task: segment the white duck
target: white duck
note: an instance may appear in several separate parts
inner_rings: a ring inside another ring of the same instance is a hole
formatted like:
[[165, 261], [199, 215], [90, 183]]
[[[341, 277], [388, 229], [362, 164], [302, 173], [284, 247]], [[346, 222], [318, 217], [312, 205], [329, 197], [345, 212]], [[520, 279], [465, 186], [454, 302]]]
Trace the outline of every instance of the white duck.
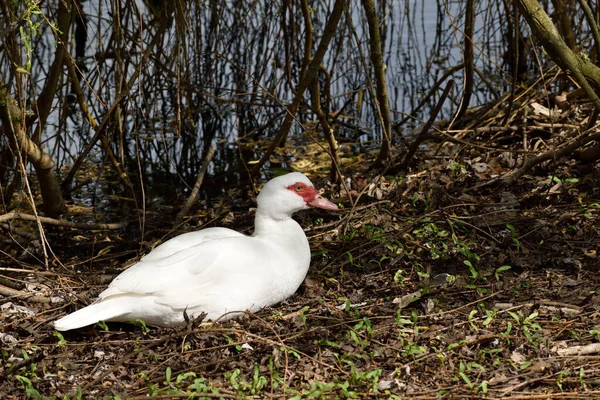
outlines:
[[337, 210], [338, 206], [321, 196], [307, 177], [300, 173], [294, 172], [273, 179], [266, 184], [258, 196], [255, 223], [255, 232], [251, 237], [226, 228], [209, 228], [180, 235], [165, 242], [154, 249], [137, 263], [117, 276], [93, 304], [55, 321], [55, 329], [61, 331], [75, 329], [102, 321], [129, 321], [140, 319], [151, 325], [172, 326], [185, 322], [184, 313], [192, 318], [206, 312], [206, 320], [227, 319], [246, 310], [253, 312], [282, 301], [292, 295], [302, 283], [308, 271], [311, 255], [308, 241], [300, 225], [290, 217], [294, 212], [311, 207], [316, 207], [328, 210]]

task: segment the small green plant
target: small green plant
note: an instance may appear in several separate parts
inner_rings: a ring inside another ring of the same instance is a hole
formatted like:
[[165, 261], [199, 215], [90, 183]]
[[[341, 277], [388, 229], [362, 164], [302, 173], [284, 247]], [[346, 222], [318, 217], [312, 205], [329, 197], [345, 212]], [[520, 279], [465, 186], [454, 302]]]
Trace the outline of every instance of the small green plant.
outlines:
[[561, 391], [563, 390], [563, 385], [562, 387], [563, 379], [563, 378], [569, 376], [570, 374], [570, 370], [564, 370], [560, 372], [556, 378], [556, 384]]
[[512, 241], [516, 246], [518, 252], [520, 249], [520, 243], [516, 230], [512, 224], [506, 224], [507, 228], [510, 230], [512, 237]]
[[488, 381], [484, 379], [477, 389], [477, 392], [480, 392], [486, 394], [488, 393]]
[[38, 399], [42, 398], [39, 392], [33, 387], [33, 383], [32, 382], [28, 377], [20, 375], [16, 375], [15, 378], [16, 379], [22, 384], [25, 390], [26, 395], [29, 397], [33, 397]]
[[231, 372], [226, 372], [225, 377], [230, 383], [234, 390], [241, 394], [246, 394], [255, 395], [261, 393], [263, 389], [266, 385], [268, 381], [266, 377], [260, 375], [259, 365], [256, 362], [254, 365], [252, 378], [249, 383], [242, 375], [240, 369], [237, 369]]
[[355, 307], [352, 304], [349, 300], [345, 300], [344, 305], [344, 310], [346, 314], [355, 319], [359, 319], [360, 317], [360, 311]]
[[500, 279], [500, 274], [505, 271], [510, 270], [512, 267], [508, 265], [503, 265], [495, 270], [494, 274], [496, 281], [499, 281]]
[[106, 332], [110, 331], [105, 321], [98, 321], [96, 324], [99, 328]]
[[453, 172], [455, 172], [457, 171], [461, 173], [466, 173], [466, 166], [463, 164], [454, 161], [449, 164], [448, 169]]
[[289, 355], [291, 355], [295, 358], [299, 360], [302, 358], [300, 354], [296, 351], [293, 349], [289, 347], [283, 347], [283, 346], [279, 348], [279, 350]]
[[479, 274], [471, 262], [472, 261], [466, 260], [463, 261], [463, 262], [468, 268], [470, 272], [472, 280], [473, 279], [477, 279], [479, 276]]
[[[475, 385], [470, 379], [467, 374], [471, 372], [476, 369], [482, 372], [486, 371], [485, 367], [475, 362], [467, 362], [460, 360], [459, 366], [459, 370], [457, 374], [454, 379], [456, 381], [462, 381], [471, 389], [473, 389]], [[480, 384], [478, 391], [482, 388]], [[487, 384], [485, 386], [487, 389]]]
[[421, 239], [426, 243], [426, 247], [429, 248], [430, 256], [433, 259], [447, 259], [450, 254], [448, 245], [446, 242], [446, 238], [450, 237], [450, 232], [440, 228], [428, 217], [424, 217], [419, 222], [423, 224], [420, 228], [414, 230], [413, 233], [417, 238]]
[[348, 332], [347, 337], [351, 339], [356, 344], [360, 346], [366, 346], [370, 345], [370, 342], [366, 340], [361, 340], [363, 339], [359, 338], [357, 333], [354, 329], [350, 329]]
[[143, 333], [145, 334], [149, 333], [151, 329], [149, 328], [145, 322], [141, 319], [135, 319], [132, 323], [137, 326], [141, 328], [142, 332]]
[[26, 25], [21, 25], [19, 28], [20, 39], [24, 46], [26, 62], [24, 66], [17, 66], [17, 71], [28, 74], [31, 74], [33, 48], [32, 47], [33, 38], [37, 36], [40, 26], [40, 22], [34, 22], [34, 16], [38, 16], [42, 14], [40, 10], [38, 2], [34, 1], [25, 1], [26, 9], [22, 18], [26, 23]]
[[545, 344], [546, 340], [537, 333], [542, 330], [541, 326], [533, 321], [538, 316], [538, 312], [533, 312], [529, 315], [526, 318], [520, 310], [516, 312], [508, 311], [506, 312], [515, 320], [516, 324], [523, 332], [523, 333], [530, 343], [537, 347], [541, 343]]
[[468, 320], [468, 321], [473, 330], [478, 331], [478, 329], [474, 322], [474, 317], [478, 314], [478, 310], [474, 309], [469, 313]]
[[224, 333], [223, 334], [223, 335], [226, 339], [229, 345], [235, 345], [235, 349], [239, 352], [243, 350], [243, 348], [241, 344], [237, 343], [236, 342], [232, 337]]
[[56, 330], [53, 334], [58, 340], [58, 345], [61, 347], [65, 347], [67, 343], [67, 341], [66, 341], [61, 333], [57, 331]]
[[165, 379], [167, 384], [169, 385], [171, 382], [171, 377], [172, 371], [170, 367], [167, 367], [165, 371]]
[[402, 310], [398, 310], [396, 317], [396, 323], [398, 327], [398, 339], [403, 350], [402, 355], [403, 356], [411, 357], [426, 353], [426, 348], [417, 344], [416, 342], [419, 336], [418, 315], [415, 310], [411, 314], [411, 318], [409, 319], [401, 315]]
[[587, 386], [584, 380], [585, 376], [585, 371], [583, 367], [580, 367], [578, 379], [581, 387], [583, 389], [585, 389]]
[[300, 400], [303, 398], [328, 398], [327, 394], [329, 394], [335, 390], [335, 383], [331, 382], [329, 383], [325, 383], [317, 381], [313, 381], [308, 388], [305, 393], [294, 396], [288, 400]]
[[579, 179], [577, 178], [566, 178], [562, 179], [556, 176], [552, 175], [551, 175], [547, 177], [553, 181], [553, 182], [558, 183], [575, 183], [579, 182]]
[[473, 388], [473, 384], [469, 378], [466, 373], [466, 364], [461, 359], [459, 366], [459, 370], [456, 378], [455, 379], [456, 381], [461, 380], [471, 389]]
[[404, 285], [405, 280], [404, 276], [406, 273], [407, 272], [402, 269], [399, 269], [394, 275], [393, 279], [395, 283], [402, 286], [403, 285]]
[[193, 382], [193, 383], [188, 386], [187, 387], [188, 390], [193, 390], [196, 394], [207, 393], [218, 393], [217, 389], [209, 386], [207, 384], [207, 379], [203, 378], [199, 377], [201, 378], [195, 378]]
[[356, 331], [363, 332], [368, 336], [371, 336], [373, 332], [372, 325], [370, 319], [367, 317], [363, 317], [361, 321], [356, 324], [353, 329]]
[[492, 310], [485, 310], [486, 316], [482, 324], [486, 327], [490, 327], [489, 326], [495, 317], [498, 311], [499, 310], [496, 309]]
[[351, 252], [349, 251], [346, 252], [346, 253], [348, 260], [350, 263], [350, 265], [354, 266], [354, 258]]
[[306, 316], [310, 308], [309, 306], [305, 306], [301, 309], [300, 314], [300, 318], [302, 325], [302, 326], [306, 327], [306, 323], [307, 319]]
[[311, 254], [312, 257], [316, 257], [328, 254], [328, 250], [326, 249], [321, 249]]
[[352, 370], [352, 381], [356, 384], [370, 384], [372, 392], [377, 392], [377, 384], [380, 377], [382, 373], [382, 370], [378, 368], [374, 370], [368, 371], [363, 371], [359, 372], [354, 367]]
[[346, 234], [340, 235], [340, 239], [344, 241], [351, 241], [358, 237], [359, 236], [359, 232], [355, 227], [351, 226], [347, 229]]
[[285, 383], [284, 379], [280, 376], [278, 369], [275, 367], [274, 362], [272, 358], [269, 358], [268, 362], [268, 366], [269, 370], [271, 386], [275, 389], [277, 388]]

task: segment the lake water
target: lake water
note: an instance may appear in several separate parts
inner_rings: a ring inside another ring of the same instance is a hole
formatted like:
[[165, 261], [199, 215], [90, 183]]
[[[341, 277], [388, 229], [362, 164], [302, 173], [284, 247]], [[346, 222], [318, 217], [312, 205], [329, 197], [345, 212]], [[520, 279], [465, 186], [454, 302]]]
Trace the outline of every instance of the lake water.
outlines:
[[[261, 156], [260, 149], [276, 132], [284, 116], [284, 106], [293, 100], [305, 44], [305, 24], [299, 9], [284, 10], [279, 2], [257, 1], [189, 2], [186, 9], [167, 22], [160, 19], [160, 9], [152, 14], [144, 2], [110, 2], [102, 0], [81, 1], [85, 23], [78, 32], [83, 34], [70, 47], [85, 77], [82, 83], [91, 114], [100, 122], [143, 61], [138, 77], [106, 131], [116, 157], [133, 175], [142, 170], [145, 183], [171, 186], [176, 179], [192, 184], [209, 145], [217, 143], [217, 152], [208, 175], [230, 179], [230, 174], [242, 168], [238, 156], [255, 159]], [[447, 70], [462, 63], [464, 1], [435, 1], [408, 0], [379, 2], [385, 64], [393, 121], [408, 119], [400, 128], [399, 135], [410, 133], [427, 119], [444, 86], [432, 95], [420, 111], [412, 112]], [[340, 112], [341, 117], [333, 120], [338, 138], [358, 148], [377, 148], [382, 131], [368, 89], [372, 81], [368, 60], [369, 54], [366, 19], [359, 2], [351, 2], [348, 13], [343, 16], [323, 63], [330, 79], [329, 93], [321, 92], [330, 112]], [[66, 84], [43, 131], [44, 145], [62, 167], [68, 167], [94, 134]], [[495, 1], [478, 1], [475, 34], [477, 67], [493, 82], [501, 82], [509, 76], [502, 68], [505, 45], [500, 22], [502, 13]], [[40, 93], [54, 54], [55, 38], [43, 23], [34, 45], [32, 79]], [[334, 1], [312, 2], [311, 18], [314, 30], [313, 54]], [[307, 129], [314, 125], [314, 113], [302, 106], [290, 137], [300, 143]], [[457, 85], [437, 119], [449, 118], [455, 111], [461, 99], [462, 69], [452, 74]], [[471, 106], [479, 106], [489, 101], [493, 94], [477, 79]], [[161, 28], [159, 51], [155, 51], [145, 60], [144, 53], [153, 37]], [[108, 166], [104, 152], [97, 145], [89, 157]], [[320, 74], [321, 89], [325, 87], [325, 74]]]

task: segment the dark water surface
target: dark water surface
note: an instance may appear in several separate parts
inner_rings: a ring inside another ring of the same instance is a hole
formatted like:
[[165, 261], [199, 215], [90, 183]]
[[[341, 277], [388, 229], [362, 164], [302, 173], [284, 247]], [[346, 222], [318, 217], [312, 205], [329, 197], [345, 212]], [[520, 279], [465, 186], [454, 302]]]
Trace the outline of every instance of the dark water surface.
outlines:
[[[195, 179], [203, 158], [211, 144], [218, 146], [207, 177], [207, 187], [215, 187], [244, 178], [244, 163], [261, 157], [260, 149], [273, 137], [285, 115], [284, 106], [292, 101], [304, 53], [306, 28], [299, 8], [284, 9], [281, 2], [257, 1], [187, 2], [186, 9], [169, 19], [163, 18], [159, 7], [151, 11], [150, 3], [90, 0], [81, 2], [81, 12], [70, 49], [83, 75], [82, 84], [91, 113], [100, 122], [138, 68], [140, 74], [106, 130], [112, 150], [134, 181], [145, 184], [147, 199], [185, 196]], [[407, 0], [379, 2], [384, 55], [393, 120], [398, 121], [410, 116], [395, 134], [401, 136], [410, 133], [428, 117], [441, 92], [435, 92], [419, 112], [411, 113], [447, 70], [462, 63], [464, 1], [435, 1]], [[319, 76], [324, 109], [344, 116], [333, 121], [338, 139], [355, 152], [379, 147], [381, 129], [369, 90], [372, 85], [366, 20], [360, 2], [351, 2], [326, 55], [323, 65], [329, 76], [328, 87], [325, 73]], [[65, 172], [95, 133], [74, 100], [70, 86], [66, 84], [42, 133], [44, 145]], [[504, 67], [505, 46], [502, 8], [497, 1], [478, 1], [475, 34], [477, 67], [501, 90], [509, 76]], [[47, 24], [41, 23], [32, 58], [32, 80], [38, 94], [41, 90], [55, 51], [55, 38]], [[313, 30], [312, 54], [316, 49], [334, 1], [312, 2], [311, 18]], [[306, 129], [314, 125], [315, 115], [306, 107], [302, 107], [287, 143], [296, 146], [311, 142]], [[88, 185], [83, 185], [79, 200], [98, 206], [115, 188], [101, 180], [94, 180]], [[450, 118], [460, 102], [463, 71], [459, 70], [451, 75], [458, 83], [438, 118]], [[97, 145], [89, 156], [89, 164], [98, 171], [111, 171], [105, 152]], [[495, 96], [477, 79], [471, 106], [480, 106]], [[294, 165], [295, 155], [291, 154], [266, 167], [288, 167]], [[158, 48], [144, 61], [144, 53], [157, 33], [161, 31]], [[323, 140], [319, 130], [308, 130], [315, 139]], [[44, 12], [51, 18], [54, 12], [51, 4]]]

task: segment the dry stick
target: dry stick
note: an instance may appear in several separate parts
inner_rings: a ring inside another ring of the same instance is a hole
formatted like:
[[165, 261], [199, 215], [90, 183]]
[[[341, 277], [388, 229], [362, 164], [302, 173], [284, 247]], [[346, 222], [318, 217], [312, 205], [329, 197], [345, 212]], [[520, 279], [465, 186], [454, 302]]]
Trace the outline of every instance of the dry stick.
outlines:
[[[124, 364], [127, 360], [140, 353], [148, 350], [155, 346], [166, 342], [174, 338], [177, 338], [181, 335], [177, 333], [159, 339], [143, 347], [137, 349], [129, 353], [117, 360], [113, 366], [103, 373], [98, 376], [92, 381], [82, 385], [81, 389], [82, 393], [86, 391], [89, 388], [100, 382], [113, 372], [120, 366]], [[193, 330], [189, 332], [193, 334]]]
[[527, 160], [521, 168], [507, 173], [502, 176], [497, 177], [477, 185], [463, 189], [463, 192], [467, 193], [470, 192], [499, 183], [503, 186], [510, 186], [518, 179], [528, 172], [533, 167], [545, 161], [562, 157], [572, 153], [580, 147], [591, 141], [600, 140], [600, 133], [587, 136], [589, 131], [580, 135], [572, 142], [565, 144], [557, 150], [552, 150], [541, 154], [531, 159]]
[[342, 178], [339, 167], [338, 145], [334, 135], [334, 131], [322, 109], [320, 96], [319, 83], [317, 79], [312, 82], [310, 90], [312, 103], [312, 109], [320, 123], [323, 133], [329, 144], [329, 154], [332, 162], [330, 174], [330, 181], [335, 182], [339, 176], [340, 181]]
[[[551, 0], [553, 8], [552, 13], [553, 14], [552, 18], [555, 22], [559, 32], [564, 39], [568, 48], [573, 49], [577, 48], [576, 40], [571, 21], [567, 12], [567, 7], [563, 4], [563, 0]], [[572, 7], [571, 5], [569, 9]]]
[[409, 149], [400, 165], [395, 168], [391, 168], [391, 170], [404, 170], [414, 155], [421, 144], [427, 137], [427, 133], [430, 129], [434, 122], [450, 92], [454, 84], [454, 80], [450, 79], [447, 84], [431, 115], [421, 131], [414, 141]]
[[408, 116], [398, 122], [394, 123], [392, 127], [397, 128], [405, 123], [409, 120], [414, 118], [413, 116], [419, 112], [425, 105], [429, 103], [430, 98], [437, 92], [442, 83], [445, 81], [456, 72], [464, 67], [464, 64], [460, 64], [447, 70], [436, 82], [422, 99], [418, 105], [413, 109], [411, 111]]
[[51, 276], [60, 277], [65, 275], [57, 273], [47, 271], [29, 270], [17, 268], [1, 267], [0, 266], [0, 271], [19, 273], [27, 274], [31, 274], [45, 276]]
[[544, 380], [553, 378], [562, 373], [562, 371], [558, 371], [560, 372], [551, 373], [541, 377], [528, 380], [512, 386], [508, 388], [501, 390], [501, 396], [505, 396], [511, 392], [521, 389], [537, 382]]
[[[78, 102], [82, 112], [85, 116], [92, 128], [95, 130], [98, 126], [97, 122], [90, 112], [83, 93], [75, 67], [74, 61], [72, 58], [66, 62], [68, 71], [71, 78], [72, 87], [75, 93]], [[125, 189], [132, 186], [127, 176], [123, 171], [112, 150], [105, 136], [101, 136], [101, 141], [105, 150], [107, 153], [113, 167], [116, 171], [119, 178], [122, 182]]]
[[[15, 137], [15, 146], [17, 150], [17, 158], [19, 167], [24, 178], [25, 187], [32, 210], [34, 214], [33, 219], [36, 223], [38, 229], [44, 257], [43, 263], [47, 270], [49, 268], [48, 259], [48, 249], [50, 245], [46, 238], [44, 230], [37, 209], [32, 191], [28, 180], [23, 154], [23, 150], [28, 155], [27, 149], [22, 150], [17, 137], [17, 130], [22, 130], [21, 134], [25, 136], [25, 140], [30, 140], [24, 131], [24, 127], [21, 122], [19, 127], [12, 126], [12, 120], [9, 120]], [[38, 175], [38, 179], [42, 192], [49, 192], [48, 196], [43, 196], [45, 204], [51, 197], [50, 206], [43, 205], [44, 209], [52, 207], [52, 212], [48, 211], [48, 215], [56, 215], [58, 211], [55, 207], [59, 206], [61, 210], [64, 205], [63, 199], [57, 182], [53, 173], [53, 161], [49, 169], [35, 169]], [[43, 155], [47, 155], [40, 149]]]
[[[115, 362], [113, 366], [90, 382], [89, 382], [82, 386], [81, 391], [83, 392], [100, 382], [131, 358], [139, 353], [147, 351], [153, 347], [161, 344], [173, 339], [177, 339], [188, 336], [192, 334], [204, 332], [225, 333], [234, 333], [243, 334], [255, 340], [261, 340], [266, 343], [279, 347], [280, 347], [281, 343], [269, 338], [262, 337], [257, 334], [237, 329], [215, 328], [208, 329], [194, 328], [178, 332], [165, 337], [163, 337], [141, 348], [139, 348], [124, 356]], [[298, 349], [293, 348], [294, 351], [327, 367], [332, 369], [336, 369], [334, 366], [318, 360]], [[291, 347], [284, 344], [286, 349]], [[197, 351], [204, 351], [205, 349], [194, 350]], [[213, 326], [214, 322], [210, 325]], [[340, 370], [341, 373], [345, 372]], [[229, 347], [231, 344], [227, 344]]]
[[498, 98], [502, 97], [496, 88], [494, 87], [492, 82], [486, 74], [486, 73], [475, 66], [473, 68], [475, 73], [477, 73], [477, 74], [481, 80], [486, 86], [495, 99], [500, 99]]
[[[291, 1], [287, 0], [282, 2], [280, 14], [281, 16], [281, 32], [283, 32], [284, 50], [284, 60], [283, 67], [286, 83], [294, 94], [294, 90], [292, 82], [291, 69], [292, 65], [291, 58], [291, 39], [294, 37], [293, 32], [293, 20], [292, 24], [288, 25], [286, 18], [287, 15], [294, 15], [293, 11], [288, 12], [291, 8]], [[309, 35], [308, 31], [305, 35], [305, 37]], [[305, 63], [302, 64], [304, 67]]]
[[[507, 28], [508, 32], [513, 31], [513, 35], [514, 41], [513, 46], [515, 53], [513, 57], [512, 73], [511, 86], [511, 90], [507, 107], [505, 111], [504, 117], [501, 123], [503, 126], [509, 123], [509, 119], [512, 114], [512, 109], [514, 104], [514, 100], [517, 87], [518, 73], [518, 66], [520, 54], [519, 49], [521, 36], [518, 23], [513, 25], [511, 18], [507, 18], [508, 27]], [[519, 21], [519, 11], [518, 7], [514, 7], [514, 21]]]
[[285, 117], [276, 136], [269, 147], [259, 161], [254, 166], [250, 172], [251, 176], [256, 176], [262, 167], [270, 158], [276, 148], [287, 135], [294, 121], [296, 114], [303, 99], [303, 95], [309, 85], [315, 77], [323, 59], [331, 40], [335, 36], [336, 29], [342, 13], [347, 4], [344, 0], [336, 0], [332, 11], [327, 22], [319, 45], [315, 53], [299, 83], [296, 94], [288, 109]]
[[39, 296], [34, 293], [29, 293], [18, 290], [13, 289], [2, 285], [0, 285], [0, 295], [7, 297], [14, 297], [22, 299], [27, 299], [28, 301], [40, 303], [48, 303], [52, 300], [48, 297], [44, 296]]
[[139, 65], [134, 72], [128, 82], [124, 90], [120, 93], [104, 116], [94, 135], [88, 144], [81, 153], [73, 165], [73, 166], [65, 178], [61, 186], [65, 191], [69, 191], [73, 178], [83, 163], [84, 159], [93, 148], [106, 130], [113, 118], [113, 114], [117, 111], [121, 102], [127, 97], [145, 66], [146, 62], [150, 56], [153, 49], [157, 43], [163, 40], [163, 34], [168, 24], [163, 24], [156, 33], [148, 47], [144, 53]]
[[518, 179], [528, 172], [533, 167], [547, 160], [557, 159], [572, 153], [580, 147], [591, 141], [600, 140], [600, 132], [590, 135], [589, 132], [585, 132], [578, 137], [573, 141], [555, 150], [548, 151], [526, 161], [522, 167], [517, 170], [507, 173], [501, 180], [505, 186], [510, 186]]
[[184, 215], [188, 213], [192, 205], [197, 199], [199, 190], [201, 186], [206, 172], [215, 152], [215, 147], [211, 146], [208, 151], [207, 155], [206, 155], [194, 186], [185, 204], [177, 215], [175, 221], [175, 225], [178, 225], [183, 219]]
[[16, 212], [10, 212], [0, 216], [0, 222], [13, 220], [16, 219], [30, 221], [38, 221], [44, 224], [57, 226], [61, 226], [83, 230], [111, 230], [125, 228], [128, 224], [128, 222], [100, 224], [86, 224], [51, 218]]
[[366, 15], [369, 31], [369, 39], [371, 59], [373, 66], [376, 85], [376, 96], [374, 100], [378, 114], [382, 124], [382, 146], [371, 168], [381, 168], [389, 157], [392, 145], [392, 141], [390, 113], [387, 85], [385, 74], [385, 66], [383, 60], [383, 56], [379, 20], [377, 16], [377, 10], [373, 0], [361, 0], [362, 5]]
[[458, 121], [463, 117], [470, 103], [474, 82], [474, 64], [473, 35], [475, 16], [475, 0], [467, 0], [465, 19], [464, 38], [464, 77], [463, 94], [459, 108], [452, 121]]
[[[330, 149], [328, 153], [331, 159], [330, 180], [336, 183], [338, 176], [340, 181], [343, 181], [341, 172], [339, 168], [338, 144], [335, 138], [334, 131], [331, 127], [327, 118], [321, 107], [321, 103], [318, 79], [314, 79], [310, 85], [310, 90], [312, 106], [313, 111], [317, 116]], [[307, 0], [301, 0], [301, 8], [305, 26], [305, 51], [300, 76], [304, 75], [304, 68], [310, 63], [310, 54], [312, 47], [312, 38], [314, 31], [311, 19], [310, 18], [311, 14], [310, 7]], [[326, 83], [324, 89], [329, 95], [331, 78], [326, 69], [321, 64], [319, 68], [326, 77]], [[349, 193], [348, 187], [346, 190]]]
[[[305, 72], [305, 70], [309, 64], [311, 59], [311, 53], [313, 46], [313, 36], [314, 30], [311, 19], [312, 12], [307, 0], [302, 0], [300, 3], [300, 7], [302, 12], [303, 18], [305, 24], [304, 47], [304, 51], [302, 63], [302, 68], [300, 72], [301, 78]], [[290, 85], [291, 89], [294, 90], [293, 85]], [[291, 79], [288, 81], [291, 82]]]
[[17, 235], [30, 240], [37, 240], [38, 238], [36, 235], [28, 231], [13, 227], [9, 224], [0, 224], [0, 228], [8, 232], [11, 236], [12, 238], [12, 235]]

